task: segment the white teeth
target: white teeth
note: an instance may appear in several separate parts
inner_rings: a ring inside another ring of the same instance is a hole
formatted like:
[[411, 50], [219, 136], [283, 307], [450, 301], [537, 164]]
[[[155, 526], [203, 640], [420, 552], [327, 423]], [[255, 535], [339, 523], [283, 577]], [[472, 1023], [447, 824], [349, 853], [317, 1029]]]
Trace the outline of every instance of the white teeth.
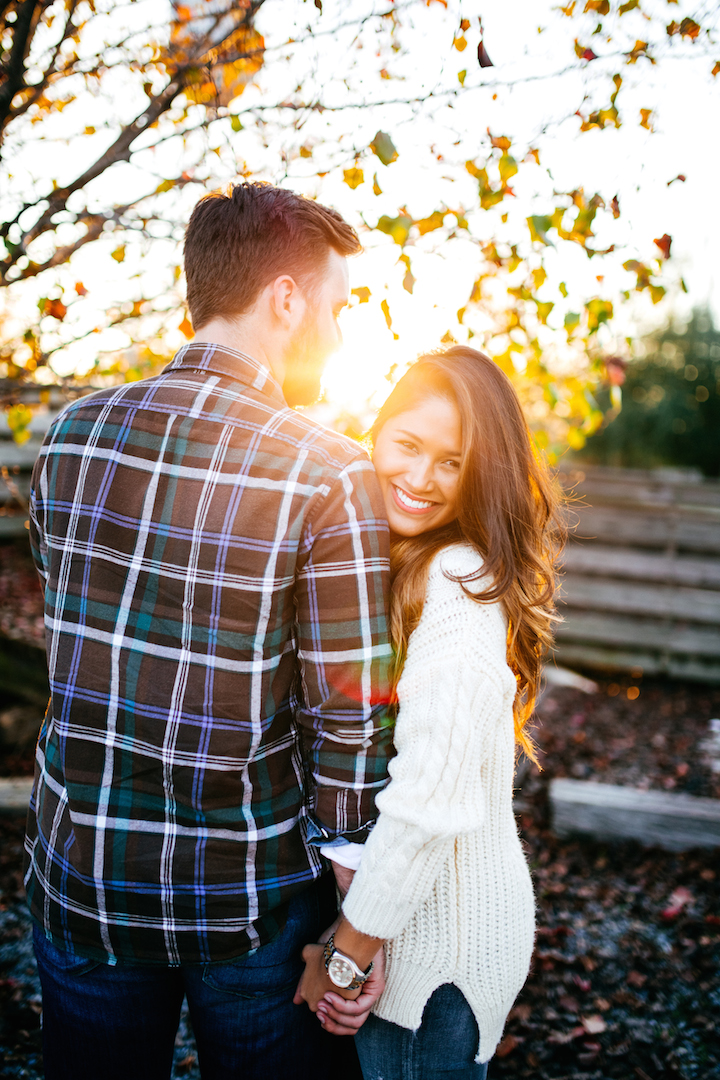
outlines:
[[412, 499], [401, 489], [396, 486], [395, 490], [400, 501], [409, 508], [416, 509], [427, 509], [433, 505], [433, 501], [421, 501]]

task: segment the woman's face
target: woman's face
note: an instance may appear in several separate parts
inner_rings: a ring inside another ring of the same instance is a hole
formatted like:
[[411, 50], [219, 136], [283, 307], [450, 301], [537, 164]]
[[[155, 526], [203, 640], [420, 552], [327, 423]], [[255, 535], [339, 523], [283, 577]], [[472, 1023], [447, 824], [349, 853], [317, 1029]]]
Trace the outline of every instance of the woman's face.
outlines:
[[455, 403], [443, 397], [433, 395], [426, 398], [413, 408], [392, 417], [382, 427], [377, 437], [373, 454], [373, 463], [382, 488], [390, 528], [399, 535], [411, 537], [453, 522], [457, 515], [457, 498], [462, 448], [461, 419]]

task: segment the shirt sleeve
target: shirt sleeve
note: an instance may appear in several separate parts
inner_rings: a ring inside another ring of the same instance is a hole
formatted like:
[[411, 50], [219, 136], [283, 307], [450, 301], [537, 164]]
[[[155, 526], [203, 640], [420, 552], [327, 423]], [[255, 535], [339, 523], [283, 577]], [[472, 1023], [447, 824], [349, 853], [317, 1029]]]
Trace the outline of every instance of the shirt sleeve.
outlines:
[[508, 737], [512, 738], [511, 707], [514, 681], [505, 661], [505, 627], [498, 605], [480, 605], [463, 594], [459, 585], [450, 584], [440, 589], [440, 598], [428, 595], [420, 624], [412, 636], [405, 668], [398, 688], [399, 712], [396, 733], [397, 756], [390, 766], [391, 782], [378, 800], [379, 819], [366, 844], [361, 866], [344, 901], [343, 912], [354, 927], [364, 933], [385, 939], [397, 937], [431, 892], [444, 861], [451, 856], [457, 836], [479, 829], [486, 818], [486, 791], [482, 782], [483, 765], [494, 744], [494, 732], [508, 713]]
[[375, 796], [388, 782], [387, 764], [393, 752], [388, 712], [390, 648], [387, 621], [389, 594], [389, 535], [382, 497], [372, 465], [366, 458], [358, 458], [343, 470], [309, 522], [300, 552], [296, 582], [296, 639], [301, 682], [295, 716], [302, 739], [310, 814], [323, 842], [339, 837], [363, 843], [376, 817]]

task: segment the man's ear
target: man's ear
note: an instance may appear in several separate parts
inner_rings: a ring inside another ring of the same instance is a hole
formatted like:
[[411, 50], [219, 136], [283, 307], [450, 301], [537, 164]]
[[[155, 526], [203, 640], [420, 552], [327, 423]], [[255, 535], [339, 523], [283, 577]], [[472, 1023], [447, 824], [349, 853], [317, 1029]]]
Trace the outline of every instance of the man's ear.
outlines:
[[274, 280], [268, 287], [271, 310], [276, 319], [287, 329], [292, 329], [303, 317], [306, 305], [305, 297], [293, 278], [288, 275], [282, 275]]

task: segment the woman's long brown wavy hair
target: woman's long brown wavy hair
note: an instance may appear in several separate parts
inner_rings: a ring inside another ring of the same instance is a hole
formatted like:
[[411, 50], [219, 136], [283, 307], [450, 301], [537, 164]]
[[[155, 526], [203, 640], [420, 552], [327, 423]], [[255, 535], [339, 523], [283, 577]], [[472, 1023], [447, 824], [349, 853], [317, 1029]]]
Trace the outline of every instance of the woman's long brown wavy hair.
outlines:
[[[539, 687], [542, 656], [551, 643], [555, 615], [556, 563], [563, 537], [558, 490], [545, 465], [538, 458], [516, 393], [508, 378], [494, 362], [479, 352], [464, 346], [453, 346], [445, 351], [421, 356], [394, 388], [379, 413], [371, 432], [373, 443], [386, 422], [434, 395], [455, 402], [461, 418], [463, 446], [459, 478], [457, 519], [448, 525], [410, 538], [393, 536], [391, 549], [392, 591], [391, 631], [395, 655], [395, 686], [401, 672], [410, 635], [421, 618], [430, 564], [437, 551], [459, 540], [471, 544], [483, 558], [483, 567], [474, 577], [461, 579], [466, 593], [479, 603], [502, 602], [508, 621], [507, 659], [517, 681], [514, 711], [516, 742], [534, 762], [538, 758], [527, 728]], [[487, 577], [492, 583], [479, 594], [466, 588], [466, 582]]]

